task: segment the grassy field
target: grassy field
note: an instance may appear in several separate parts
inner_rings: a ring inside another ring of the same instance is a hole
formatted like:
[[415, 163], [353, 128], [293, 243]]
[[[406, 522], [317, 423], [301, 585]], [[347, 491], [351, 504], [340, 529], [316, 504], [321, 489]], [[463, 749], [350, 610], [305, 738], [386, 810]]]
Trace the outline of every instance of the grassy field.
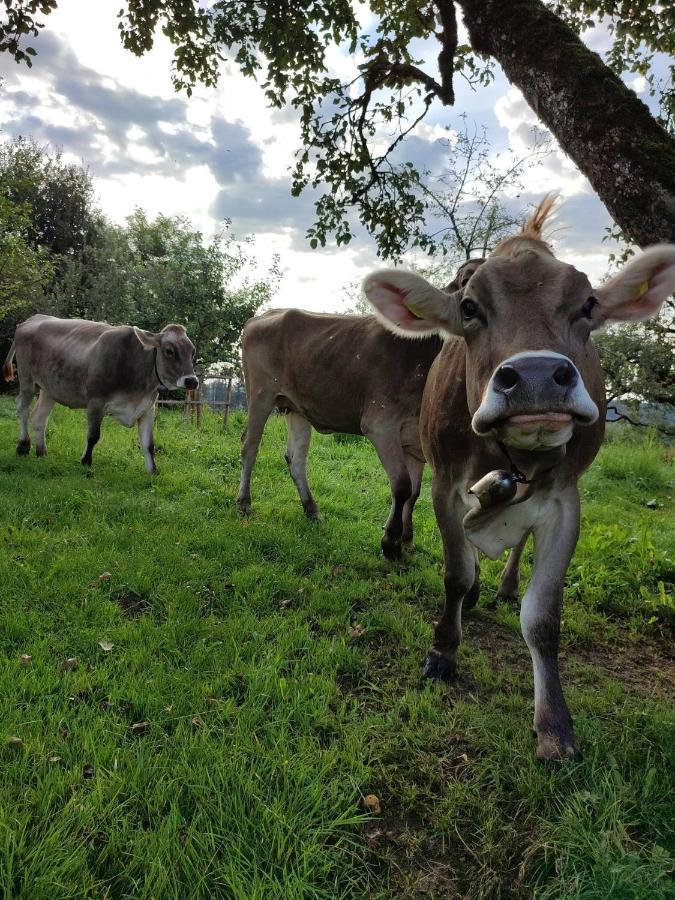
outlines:
[[[494, 600], [500, 564], [485, 562], [481, 604], [466, 616], [460, 679], [451, 686], [421, 683], [420, 668], [442, 597], [440, 546], [426, 484], [417, 509], [416, 549], [399, 564], [386, 563], [378, 552], [388, 501], [387, 483], [367, 442], [316, 438], [309, 473], [326, 521], [319, 526], [305, 520], [283, 460], [284, 422], [270, 421], [253, 479], [254, 516], [243, 522], [234, 513], [241, 417], [233, 416], [227, 430], [211, 415], [200, 432], [163, 410], [157, 428], [159, 477], [146, 475], [134, 434], [107, 420], [91, 473], [78, 464], [85, 437], [84, 415], [57, 408], [51, 420], [48, 458], [16, 458], [13, 402], [0, 400], [1, 594], [0, 896], [4, 898], [329, 898], [484, 897], [673, 898], [673, 660], [667, 655], [672, 635], [672, 457], [656, 440], [640, 436], [610, 441], [583, 483], [583, 534], [568, 576], [561, 666], [585, 761], [556, 768], [536, 764], [531, 733], [532, 677], [515, 610]], [[372, 793], [380, 799], [381, 815], [368, 815], [362, 799]]]

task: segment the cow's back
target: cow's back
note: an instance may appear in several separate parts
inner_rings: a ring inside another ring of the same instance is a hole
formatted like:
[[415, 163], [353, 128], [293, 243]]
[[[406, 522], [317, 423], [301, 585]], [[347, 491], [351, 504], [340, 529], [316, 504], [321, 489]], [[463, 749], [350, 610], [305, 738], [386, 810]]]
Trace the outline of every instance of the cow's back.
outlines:
[[114, 336], [123, 332], [132, 332], [131, 328], [112, 326], [106, 323], [75, 319], [62, 319], [46, 315], [37, 314], [18, 326], [15, 336], [17, 359], [20, 377], [27, 377], [46, 390], [51, 397], [61, 404], [73, 407], [86, 406], [93, 365], [100, 356], [101, 339], [109, 335]]
[[261, 392], [273, 392], [277, 407], [301, 413], [319, 431], [361, 433], [364, 419], [389, 417], [404, 418], [417, 417], [428, 370], [441, 345], [440, 339], [434, 337], [414, 342], [399, 337], [385, 330], [373, 316], [330, 315], [289, 309], [272, 311], [248, 321], [243, 334], [244, 369], [249, 400]]

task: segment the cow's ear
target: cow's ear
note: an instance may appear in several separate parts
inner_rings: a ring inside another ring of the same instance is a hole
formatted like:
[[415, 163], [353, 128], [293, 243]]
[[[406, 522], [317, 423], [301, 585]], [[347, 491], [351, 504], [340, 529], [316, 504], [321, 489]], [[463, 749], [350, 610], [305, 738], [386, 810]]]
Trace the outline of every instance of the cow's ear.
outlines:
[[381, 270], [367, 276], [363, 283], [363, 290], [376, 315], [383, 325], [395, 333], [421, 337], [441, 331], [457, 334], [463, 334], [457, 294], [450, 295], [436, 288], [419, 275], [403, 270]]
[[638, 321], [657, 315], [664, 301], [675, 291], [675, 245], [664, 244], [648, 248], [639, 256], [629, 262], [620, 272], [594, 292], [598, 302], [594, 317], [600, 320], [598, 324], [607, 322]]
[[145, 330], [139, 328], [134, 326], [134, 331], [138, 339], [146, 350], [154, 350], [160, 348], [161, 335]]

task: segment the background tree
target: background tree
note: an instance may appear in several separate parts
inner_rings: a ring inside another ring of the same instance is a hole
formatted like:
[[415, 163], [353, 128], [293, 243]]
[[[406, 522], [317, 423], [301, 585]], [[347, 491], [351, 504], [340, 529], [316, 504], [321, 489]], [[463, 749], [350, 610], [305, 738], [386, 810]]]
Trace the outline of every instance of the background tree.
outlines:
[[29, 208], [24, 204], [15, 204], [0, 193], [0, 335], [12, 335], [18, 321], [36, 311], [43, 301], [44, 291], [51, 280], [53, 269], [48, 253], [41, 248], [34, 248], [28, 238], [30, 223]]
[[[139, 55], [151, 48], [157, 28], [174, 44], [174, 79], [178, 89], [217, 82], [222, 61], [229, 56], [245, 74], [261, 79], [271, 106], [291, 104], [299, 110], [301, 133], [293, 190], [298, 193], [311, 183], [324, 189], [309, 240], [323, 244], [331, 233], [340, 244], [353, 236], [348, 213], [355, 209], [362, 224], [375, 235], [381, 254], [396, 256], [425, 237], [425, 204], [418, 194], [419, 172], [405, 160], [400, 144], [436, 101], [448, 107], [454, 103], [453, 78], [459, 74], [478, 87], [490, 80], [496, 62], [588, 179], [620, 228], [639, 246], [675, 237], [675, 141], [666, 129], [673, 126], [672, 66], [668, 83], [660, 86], [652, 65], [656, 54], [672, 54], [675, 47], [675, 5], [636, 0], [462, 0], [369, 0], [367, 6], [377, 22], [369, 35], [360, 31], [357, 0], [289, 0], [285, 2], [233, 3], [221, 0], [206, 5], [182, 0], [126, 0], [120, 11], [120, 34], [125, 47]], [[8, 21], [0, 29], [0, 47], [27, 64], [36, 51], [29, 44], [44, 16], [56, 6], [55, 0], [5, 0]], [[353, 83], [345, 84], [328, 73], [326, 49], [338, 43], [363, 59]], [[657, 119], [618, 76], [627, 70], [642, 73], [662, 102]], [[614, 41], [604, 60], [585, 46], [579, 36], [600, 22], [608, 27]], [[432, 38], [440, 51], [434, 63], [416, 58], [419, 41]], [[457, 12], [462, 15], [470, 43], [458, 43]]]
[[227, 224], [209, 241], [184, 218], [161, 215], [152, 221], [143, 210], [136, 210], [122, 227], [109, 222], [95, 206], [93, 181], [87, 167], [65, 162], [59, 154], [26, 138], [0, 144], [0, 354], [7, 350], [17, 322], [38, 311], [65, 317], [79, 317], [158, 330], [170, 321], [184, 324], [197, 347], [199, 364], [204, 370], [216, 363], [231, 367], [238, 365], [238, 342], [244, 322], [271, 299], [279, 279], [278, 260], [258, 276], [252, 241], [236, 241]]

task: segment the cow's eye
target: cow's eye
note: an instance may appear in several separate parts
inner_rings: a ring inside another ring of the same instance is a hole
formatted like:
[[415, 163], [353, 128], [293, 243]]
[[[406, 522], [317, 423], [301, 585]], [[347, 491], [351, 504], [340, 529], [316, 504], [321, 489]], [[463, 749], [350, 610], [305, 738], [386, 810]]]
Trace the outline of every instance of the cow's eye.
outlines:
[[598, 301], [596, 298], [591, 296], [587, 299], [582, 307], [581, 312], [581, 316], [588, 319], [592, 319], [593, 310]]
[[165, 349], [165, 355], [170, 358], [174, 357], [175, 354], [173, 349], [169, 347]]
[[465, 298], [460, 303], [460, 307], [464, 320], [467, 321], [474, 319], [479, 315], [479, 308], [477, 303], [469, 298]]

